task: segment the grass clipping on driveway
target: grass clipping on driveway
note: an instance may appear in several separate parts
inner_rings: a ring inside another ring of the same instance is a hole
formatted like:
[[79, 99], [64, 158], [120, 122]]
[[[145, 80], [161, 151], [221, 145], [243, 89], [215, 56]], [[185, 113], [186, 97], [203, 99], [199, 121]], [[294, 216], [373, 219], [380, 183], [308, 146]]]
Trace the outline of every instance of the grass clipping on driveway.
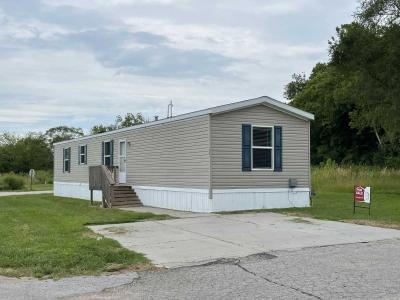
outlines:
[[21, 196], [0, 197], [0, 274], [8, 276], [28, 276], [57, 278], [66, 276], [96, 274], [106, 271], [112, 271], [138, 264], [148, 263], [147, 259], [141, 254], [125, 249], [116, 241], [98, 236], [85, 226], [91, 224], [106, 224], [132, 222], [147, 219], [161, 219], [167, 217], [148, 213], [139, 213], [95, 207], [91, 207], [89, 201], [57, 197], [50, 195], [21, 195]]

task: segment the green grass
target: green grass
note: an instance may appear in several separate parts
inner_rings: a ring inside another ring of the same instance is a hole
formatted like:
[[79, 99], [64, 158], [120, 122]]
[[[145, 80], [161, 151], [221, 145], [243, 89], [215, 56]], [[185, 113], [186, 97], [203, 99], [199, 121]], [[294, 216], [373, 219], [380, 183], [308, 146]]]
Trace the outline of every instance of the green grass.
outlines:
[[[44, 184], [38, 183], [32, 185], [32, 191], [44, 191], [53, 190], [53, 184]], [[30, 186], [31, 185], [25, 185], [22, 189], [14, 190], [1, 190], [0, 192], [20, 192], [31, 191]]]
[[148, 263], [147, 259], [141, 254], [130, 251], [122, 247], [117, 241], [99, 236], [91, 231], [84, 225], [132, 222], [148, 219], [162, 219], [168, 216], [123, 211], [116, 209], [105, 209], [98, 207], [91, 207], [88, 201], [44, 195], [21, 195], [21, 196], [0, 197], [0, 274], [8, 276], [26, 276], [58, 278], [66, 276], [88, 274], [98, 274], [105, 271], [115, 270], [138, 264]]
[[[306, 208], [294, 208], [267, 210], [256, 210], [259, 212], [266, 211], [270, 211], [288, 214], [303, 217], [311, 217], [320, 219], [335, 220], [386, 227], [396, 228], [400, 229], [400, 170], [362, 166], [348, 166], [340, 167], [332, 163], [328, 163], [320, 167], [312, 167], [312, 187], [316, 195], [312, 199], [312, 207]], [[369, 218], [367, 209], [356, 209], [356, 214], [353, 215], [353, 189], [355, 184], [360, 184], [372, 187], [371, 215]]]
[[292, 215], [310, 217], [329, 220], [337, 220], [384, 227], [400, 228], [400, 194], [390, 193], [373, 193], [373, 197], [371, 207], [371, 217], [368, 216], [368, 209], [356, 208], [356, 214], [353, 215], [353, 199], [352, 193], [334, 192], [319, 192], [313, 199], [313, 205], [309, 208], [299, 208], [277, 209], [271, 211], [290, 214]]

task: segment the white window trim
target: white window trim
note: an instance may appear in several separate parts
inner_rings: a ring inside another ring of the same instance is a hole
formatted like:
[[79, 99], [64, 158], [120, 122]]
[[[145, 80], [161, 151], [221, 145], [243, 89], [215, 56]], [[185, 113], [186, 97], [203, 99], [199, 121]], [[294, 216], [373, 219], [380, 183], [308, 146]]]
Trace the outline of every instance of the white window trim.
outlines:
[[[108, 141], [103, 141], [104, 145], [104, 151], [102, 159], [102, 164], [105, 165], [105, 161], [106, 157], [110, 157], [110, 161], [111, 159], [111, 140], [106, 140]], [[105, 149], [106, 151], [106, 147], [105, 145], [106, 143], [110, 143], [110, 154], [106, 155], [105, 153], [106, 153]], [[111, 162], [111, 165], [113, 165], [113, 162]]]
[[[79, 145], [78, 148], [79, 146], [79, 158], [78, 156], [79, 161], [79, 165], [86, 165], [87, 163], [87, 148], [87, 144], [83, 145]], [[86, 162], [82, 163], [81, 161], [81, 157], [84, 156], [85, 156], [85, 160], [83, 161], [86, 161]], [[85, 152], [83, 155], [81, 152], [81, 147], [84, 147], [85, 151]]]
[[[254, 171], [273, 171], [274, 169], [274, 126], [268, 125], [256, 125], [252, 124], [251, 127], [251, 170]], [[253, 149], [271, 149], [271, 168], [253, 168]], [[265, 128], [271, 128], [271, 146], [254, 146], [253, 143], [253, 129], [254, 127]]]
[[[63, 148], [63, 172], [66, 173], [70, 173], [71, 171], [71, 147], [67, 147], [69, 148]], [[70, 170], [66, 170], [65, 165], [66, 161], [68, 161], [69, 169]], [[69, 152], [69, 158], [66, 158], [65, 151], [68, 150]]]

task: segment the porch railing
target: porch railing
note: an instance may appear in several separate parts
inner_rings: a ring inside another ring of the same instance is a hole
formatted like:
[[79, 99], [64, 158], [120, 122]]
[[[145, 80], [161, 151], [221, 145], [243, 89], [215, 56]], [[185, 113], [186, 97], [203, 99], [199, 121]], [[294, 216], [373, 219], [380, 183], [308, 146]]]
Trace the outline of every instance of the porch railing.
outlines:
[[102, 201], [103, 207], [112, 207], [112, 186], [118, 183], [118, 168], [114, 166], [108, 166], [100, 165], [98, 166], [89, 166], [89, 185], [91, 200], [92, 205], [93, 203], [93, 190], [102, 190]]

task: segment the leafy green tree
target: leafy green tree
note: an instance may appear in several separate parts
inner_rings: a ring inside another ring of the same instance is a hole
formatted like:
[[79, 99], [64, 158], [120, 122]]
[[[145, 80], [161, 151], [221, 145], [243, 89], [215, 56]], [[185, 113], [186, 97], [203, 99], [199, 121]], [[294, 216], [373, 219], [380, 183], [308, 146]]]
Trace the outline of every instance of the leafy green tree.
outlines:
[[297, 94], [301, 92], [304, 88], [307, 82], [306, 77], [304, 73], [300, 74], [293, 74], [292, 77], [293, 81], [292, 81], [285, 86], [284, 97], [289, 100], [293, 100]]
[[335, 162], [379, 164], [390, 166], [400, 166], [400, 30], [400, 0], [364, 0], [361, 5], [356, 15], [356, 21], [350, 24], [344, 24], [337, 28], [337, 34], [329, 43], [330, 60], [325, 64], [317, 64], [308, 79], [297, 75], [293, 77], [293, 81], [286, 86], [285, 97], [291, 100], [291, 105], [316, 113], [316, 118], [311, 127], [312, 141], [311, 148], [313, 164], [332, 158]]
[[118, 128], [114, 125], [105, 125], [99, 124], [101, 125], [94, 125], [91, 129], [91, 134], [97, 134], [106, 132], [111, 131], [116, 129]]
[[54, 127], [47, 130], [45, 134], [51, 146], [55, 143], [80, 137], [84, 135], [83, 130], [80, 128], [71, 127], [63, 126], [57, 126], [59, 127]]
[[396, 24], [398, 25], [400, 21], [400, 0], [362, 0], [356, 15], [356, 20], [362, 24], [371, 27], [390, 26]]
[[38, 170], [47, 170], [52, 169], [53, 163], [53, 154], [46, 136], [42, 134], [30, 133], [23, 137], [19, 137], [9, 134], [4, 134], [1, 136], [0, 153], [0, 172], [13, 172], [17, 173], [22, 172], [27, 172], [32, 168]]
[[123, 119], [119, 114], [116, 119], [117, 128], [123, 128], [132, 126], [140, 124], [143, 124], [145, 121], [143, 116], [141, 113], [137, 113], [135, 116], [133, 113], [127, 113]]
[[136, 115], [132, 113], [127, 113], [124, 118], [120, 115], [116, 116], [115, 124], [105, 125], [101, 125], [103, 124], [93, 126], [91, 130], [91, 134], [97, 134], [114, 130], [121, 128], [129, 127], [134, 125], [143, 124], [145, 121], [143, 116], [141, 113], [137, 113]]

